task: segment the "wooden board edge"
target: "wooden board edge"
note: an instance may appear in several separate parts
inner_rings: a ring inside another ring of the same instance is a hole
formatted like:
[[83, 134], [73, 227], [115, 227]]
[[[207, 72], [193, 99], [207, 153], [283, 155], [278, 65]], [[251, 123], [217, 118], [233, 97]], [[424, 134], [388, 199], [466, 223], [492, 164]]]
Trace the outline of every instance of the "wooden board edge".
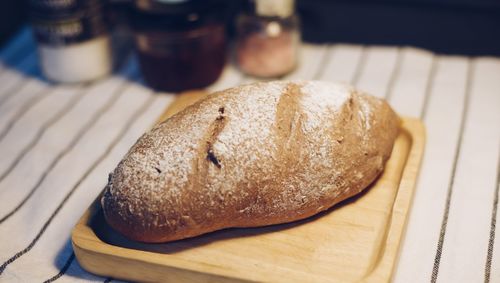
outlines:
[[204, 90], [194, 90], [192, 91], [188, 91], [178, 95], [175, 100], [171, 103], [169, 105], [156, 121], [155, 125], [160, 123], [166, 120], [180, 111], [193, 104], [208, 96], [210, 94]]
[[404, 169], [399, 188], [393, 207], [390, 225], [385, 244], [384, 250], [378, 263], [374, 268], [361, 282], [390, 282], [393, 276], [400, 252], [400, 247], [406, 228], [407, 221], [417, 182], [424, 151], [426, 138], [425, 126], [419, 119], [404, 117], [402, 127], [411, 135], [412, 141], [411, 149]]
[[[89, 272], [99, 276], [110, 277], [116, 279], [152, 282], [197, 282], [248, 283], [249, 281], [226, 277], [221, 275], [165, 265], [148, 261], [143, 261], [113, 254], [107, 253], [86, 247], [81, 241], [72, 241], [75, 255], [82, 268]], [[152, 269], [156, 270], [153, 272], [149, 271]]]
[[[93, 218], [101, 209], [100, 200], [103, 194], [100, 194], [92, 203], [73, 228], [71, 234], [71, 242], [75, 256], [82, 268], [91, 273], [101, 276], [110, 276], [117, 279], [143, 281], [152, 281], [156, 282], [165, 281], [166, 277], [171, 282], [216, 282], [227, 283], [231, 282], [240, 283], [244, 283], [253, 282], [246, 279], [241, 276], [222, 273], [210, 266], [197, 266], [190, 262], [170, 258], [168, 265], [165, 265], [164, 255], [145, 251], [140, 251], [133, 260], [129, 257], [130, 249], [117, 246], [113, 246], [101, 240], [91, 227], [91, 222]], [[156, 274], [142, 273], [143, 276], [136, 277], [135, 270], [141, 270], [140, 264], [147, 265], [146, 269], [155, 268], [157, 272]], [[125, 277], [121, 271], [124, 266], [132, 266]], [[146, 280], [148, 275], [150, 280]], [[198, 270], [205, 270], [202, 272]], [[111, 274], [109, 270], [113, 271]]]
[[[425, 141], [425, 130], [423, 124], [419, 120], [410, 118], [403, 118], [402, 128], [406, 130], [412, 137], [412, 144], [408, 159], [402, 176], [399, 190], [395, 201], [389, 230], [383, 253], [371, 273], [364, 278], [363, 282], [389, 282], [392, 276], [398, 254], [400, 241], [402, 238], [405, 225], [416, 182], [415, 178], [420, 167]], [[124, 264], [137, 264], [136, 260], [132, 261], [126, 256], [127, 249], [118, 247], [112, 252], [102, 252], [108, 248], [108, 244], [100, 240], [89, 226], [90, 221], [99, 207], [99, 197], [82, 216], [72, 231], [71, 240], [76, 257], [84, 269], [95, 274], [131, 280], [132, 276], [122, 277], [118, 274], [110, 274], [102, 271], [104, 266], [115, 266], [114, 271]], [[168, 270], [170, 275], [175, 282], [182, 280], [182, 282], [251, 282], [241, 278], [232, 277], [214, 272], [200, 272], [185, 265], [186, 263], [171, 261], [169, 268], [159, 264], [155, 257], [162, 256], [148, 252], [144, 253], [152, 258], [142, 258], [143, 263], [161, 266], [164, 270]], [[95, 252], [96, 246], [102, 249], [100, 253]], [[91, 262], [101, 262], [103, 265], [96, 265]], [[121, 263], [118, 267], [113, 262]]]

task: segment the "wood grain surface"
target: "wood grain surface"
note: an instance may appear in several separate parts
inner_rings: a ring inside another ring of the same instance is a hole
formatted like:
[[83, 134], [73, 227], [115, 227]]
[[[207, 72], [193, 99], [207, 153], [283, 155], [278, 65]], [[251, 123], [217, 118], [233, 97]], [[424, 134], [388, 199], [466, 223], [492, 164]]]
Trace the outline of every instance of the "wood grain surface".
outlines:
[[[98, 199], [90, 207], [74, 228], [72, 235], [73, 247], [77, 258], [82, 267], [93, 273], [127, 280], [165, 282], [355, 282], [389, 282], [398, 259], [398, 252], [414, 190], [425, 143], [425, 131], [421, 121], [403, 117], [402, 131], [397, 139], [391, 156], [382, 175], [368, 190], [360, 195], [345, 201], [329, 210], [308, 219], [287, 224], [245, 229], [227, 229], [185, 240], [161, 244], [147, 244], [129, 241], [106, 225]], [[159, 120], [163, 120], [207, 94], [201, 92], [194, 92], [179, 97], [165, 112]]]

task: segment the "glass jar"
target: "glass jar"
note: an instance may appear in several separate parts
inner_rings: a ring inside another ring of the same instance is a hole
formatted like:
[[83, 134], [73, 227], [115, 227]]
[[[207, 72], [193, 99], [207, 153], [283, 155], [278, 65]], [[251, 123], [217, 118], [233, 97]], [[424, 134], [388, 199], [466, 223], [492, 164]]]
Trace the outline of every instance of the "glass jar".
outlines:
[[161, 91], [175, 92], [206, 87], [216, 81], [221, 74], [226, 61], [226, 41], [224, 19], [224, 7], [221, 1], [207, 0], [172, 0], [168, 1], [150, 0], [140, 0], [135, 2], [135, 9], [132, 22], [135, 35], [136, 48], [143, 77], [145, 82], [152, 87]]
[[246, 12], [240, 14], [237, 20], [237, 29], [236, 58], [240, 69], [246, 74], [258, 77], [267, 78], [283, 76], [295, 69], [297, 65], [300, 40], [300, 31], [299, 18], [294, 12], [294, 0], [256, 0], [250, 2], [250, 5]]
[[33, 33], [37, 41], [41, 68], [45, 76], [49, 79], [56, 82], [74, 83], [94, 80], [110, 73], [112, 69], [112, 62], [110, 38], [108, 32], [108, 25], [105, 19], [104, 8], [104, 0], [69, 0], [49, 1], [31, 0], [29, 3], [31, 24], [33, 28]]

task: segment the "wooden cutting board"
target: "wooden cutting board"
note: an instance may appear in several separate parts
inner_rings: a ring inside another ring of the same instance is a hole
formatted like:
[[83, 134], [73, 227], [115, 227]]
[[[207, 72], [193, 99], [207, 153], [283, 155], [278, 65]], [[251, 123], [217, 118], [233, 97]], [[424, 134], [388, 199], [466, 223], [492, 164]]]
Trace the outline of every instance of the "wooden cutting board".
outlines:
[[[147, 244], [129, 241], [106, 225], [98, 199], [85, 213], [74, 228], [72, 235], [73, 248], [79, 262], [83, 268], [95, 274], [128, 280], [174, 282], [379, 282], [389, 282], [397, 262], [399, 249], [416, 182], [425, 143], [425, 131], [421, 121], [404, 117], [400, 135], [397, 139], [391, 156], [381, 177], [365, 192], [309, 219], [286, 224], [258, 228], [228, 229], [185, 240], [162, 244]], [[207, 94], [203, 92], [192, 92], [179, 97], [159, 120], [167, 118]]]

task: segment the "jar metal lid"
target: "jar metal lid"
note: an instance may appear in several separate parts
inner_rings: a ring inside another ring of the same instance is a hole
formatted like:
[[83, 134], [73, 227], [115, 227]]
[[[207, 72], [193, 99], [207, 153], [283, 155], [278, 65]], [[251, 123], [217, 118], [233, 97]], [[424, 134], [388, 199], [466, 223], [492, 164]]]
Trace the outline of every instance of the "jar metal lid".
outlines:
[[103, 15], [97, 14], [76, 18], [70, 18], [62, 20], [54, 20], [40, 19], [32, 20], [32, 27], [34, 36], [39, 43], [55, 46], [63, 46], [77, 43], [89, 40], [108, 33], [108, 29]]
[[30, 0], [28, 4], [29, 9], [28, 13], [31, 19], [57, 20], [78, 18], [102, 12], [105, 2], [104, 0]]

